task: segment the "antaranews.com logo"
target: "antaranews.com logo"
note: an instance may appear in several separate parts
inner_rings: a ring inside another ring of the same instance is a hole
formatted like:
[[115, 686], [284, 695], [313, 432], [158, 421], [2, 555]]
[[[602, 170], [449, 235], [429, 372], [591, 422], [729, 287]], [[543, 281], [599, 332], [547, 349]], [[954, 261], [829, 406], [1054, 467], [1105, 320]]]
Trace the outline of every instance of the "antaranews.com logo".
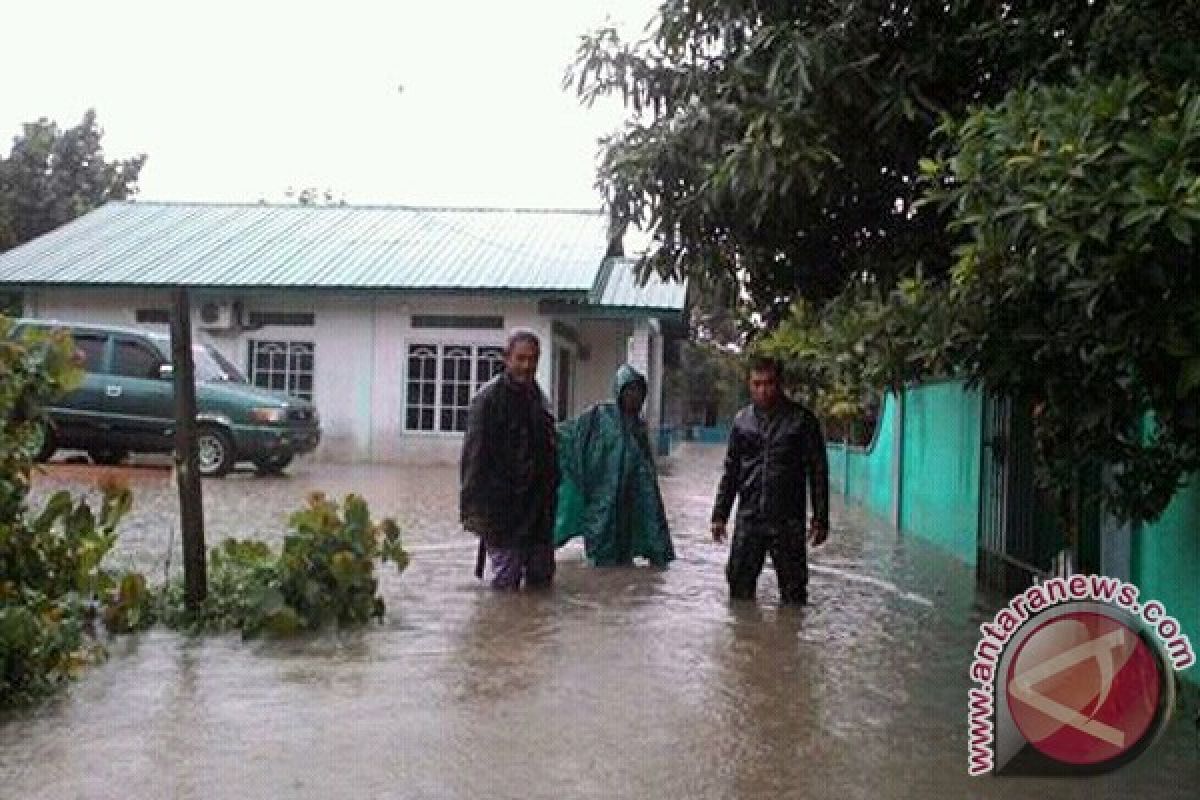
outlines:
[[982, 637], [975, 650], [970, 677], [979, 686], [969, 689], [969, 773], [1085, 775], [1112, 771], [1142, 755], [1166, 727], [1173, 707], [1175, 687], [1172, 671], [1184, 670], [1196, 662], [1194, 651], [1178, 623], [1157, 600], [1140, 604], [1138, 587], [1118, 579], [1093, 574], [1047, 580], [1012, 599], [991, 621], [980, 626]]

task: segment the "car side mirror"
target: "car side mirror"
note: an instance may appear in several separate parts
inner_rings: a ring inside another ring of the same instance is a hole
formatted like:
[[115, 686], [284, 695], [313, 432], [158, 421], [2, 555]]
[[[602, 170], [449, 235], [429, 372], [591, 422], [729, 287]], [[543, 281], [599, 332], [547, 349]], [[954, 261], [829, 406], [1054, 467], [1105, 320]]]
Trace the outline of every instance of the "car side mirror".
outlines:
[[162, 380], [173, 380], [174, 373], [172, 364], [161, 364], [158, 369], [158, 377]]

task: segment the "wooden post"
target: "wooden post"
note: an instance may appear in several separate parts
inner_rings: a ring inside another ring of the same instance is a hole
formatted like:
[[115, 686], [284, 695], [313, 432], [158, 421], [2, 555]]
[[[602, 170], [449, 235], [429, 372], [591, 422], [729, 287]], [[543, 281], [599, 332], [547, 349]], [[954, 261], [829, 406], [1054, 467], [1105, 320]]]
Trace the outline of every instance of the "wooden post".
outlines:
[[185, 288], [176, 288], [173, 293], [173, 306], [170, 319], [175, 408], [175, 459], [180, 505], [186, 608], [196, 611], [207, 597], [206, 559], [204, 538], [202, 492], [196, 452], [196, 406], [189, 295]]

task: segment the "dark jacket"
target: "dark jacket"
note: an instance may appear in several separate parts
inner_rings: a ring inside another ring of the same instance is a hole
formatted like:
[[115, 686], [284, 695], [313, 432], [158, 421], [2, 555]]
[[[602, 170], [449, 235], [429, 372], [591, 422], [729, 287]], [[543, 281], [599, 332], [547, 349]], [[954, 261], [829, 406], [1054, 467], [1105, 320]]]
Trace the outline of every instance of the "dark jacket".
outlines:
[[712, 516], [713, 521], [727, 522], [736, 494], [739, 522], [774, 524], [791, 522], [803, 525], [806, 518], [806, 496], [811, 490], [814, 518], [828, 529], [828, 468], [824, 438], [818, 421], [813, 412], [784, 397], [769, 414], [749, 406], [736, 414], [730, 434], [727, 453]]
[[537, 385], [521, 386], [503, 372], [483, 386], [472, 400], [463, 445], [461, 465], [460, 517], [464, 528], [484, 537], [490, 545], [513, 546], [551, 540], [558, 480], [554, 424], [545, 396]]

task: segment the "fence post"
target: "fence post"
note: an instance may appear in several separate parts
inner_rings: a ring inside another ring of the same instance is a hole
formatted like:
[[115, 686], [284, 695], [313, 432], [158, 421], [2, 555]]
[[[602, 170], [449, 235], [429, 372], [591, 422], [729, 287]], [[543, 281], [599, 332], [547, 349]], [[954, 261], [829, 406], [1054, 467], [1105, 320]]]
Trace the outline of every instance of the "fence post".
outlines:
[[849, 472], [849, 436], [848, 429], [843, 432], [842, 448], [843, 446], [842, 469], [842, 494], [845, 501], [849, 496], [849, 488], [848, 484]]
[[905, 412], [906, 408], [905, 397], [906, 390], [902, 387], [896, 394], [893, 435], [892, 472], [892, 507], [891, 512], [892, 524], [898, 531], [901, 527], [903, 506], [902, 502], [903, 480], [903, 460], [905, 436]]

